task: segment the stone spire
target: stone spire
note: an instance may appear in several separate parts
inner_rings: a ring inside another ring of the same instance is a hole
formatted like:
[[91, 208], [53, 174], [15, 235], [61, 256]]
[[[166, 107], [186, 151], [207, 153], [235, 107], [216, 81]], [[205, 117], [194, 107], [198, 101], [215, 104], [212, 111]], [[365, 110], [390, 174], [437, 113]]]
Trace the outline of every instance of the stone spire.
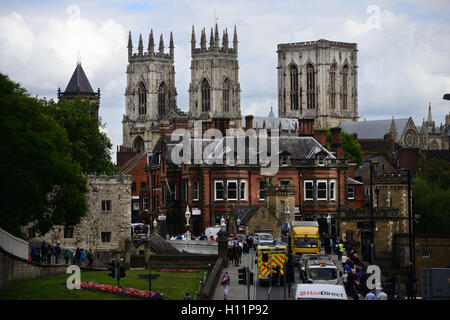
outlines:
[[217, 49], [219, 49], [219, 36], [218, 25], [216, 22], [215, 26], [214, 43], [214, 47]]
[[194, 24], [192, 27], [191, 45], [191, 50], [194, 50], [196, 46], [196, 40], [195, 35]]
[[214, 48], [214, 39], [213, 28], [211, 28], [210, 39], [210, 44], [209, 42], [210, 49]]
[[154, 46], [155, 46], [154, 42], [154, 38], [152, 28], [149, 36], [148, 51], [149, 55], [153, 56], [154, 54]]
[[138, 50], [138, 54], [141, 55], [143, 54], [143, 45], [142, 36], [140, 33], [139, 41]]
[[202, 50], [206, 49], [206, 37], [205, 28], [203, 28], [201, 34], [201, 48]]
[[163, 37], [162, 33], [160, 37], [159, 48], [159, 53], [162, 54], [164, 53], [164, 46]]
[[227, 30], [226, 28], [223, 32], [222, 45], [225, 50], [229, 49], [228, 48], [228, 37]]
[[431, 102], [429, 102], [428, 116], [427, 121], [430, 125], [432, 122], [431, 106]]
[[234, 27], [233, 47], [236, 51], [237, 53], [238, 47], [238, 42], [237, 33], [236, 24]]
[[389, 133], [393, 139], [395, 143], [396, 140], [397, 142], [397, 130], [394, 118], [394, 117], [393, 115], [390, 128]]
[[170, 56], [173, 60], [174, 54], [174, 46], [173, 35], [171, 31], [170, 33], [170, 41], [169, 46], [170, 52]]
[[128, 56], [131, 57], [132, 55], [132, 48], [133, 48], [131, 35], [131, 31], [129, 31], [128, 46], [127, 45], [128, 51]]

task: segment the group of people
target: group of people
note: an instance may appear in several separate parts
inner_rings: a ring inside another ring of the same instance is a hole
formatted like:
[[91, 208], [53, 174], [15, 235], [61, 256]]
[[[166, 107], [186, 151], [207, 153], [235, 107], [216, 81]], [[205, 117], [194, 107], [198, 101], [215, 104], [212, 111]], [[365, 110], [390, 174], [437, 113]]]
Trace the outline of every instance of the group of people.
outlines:
[[235, 266], [239, 266], [241, 262], [242, 255], [246, 255], [248, 254], [252, 244], [252, 240], [251, 237], [249, 237], [245, 239], [240, 241], [235, 237], [234, 238], [229, 240], [228, 243], [228, 249], [227, 256], [228, 260], [227, 262], [227, 266], [233, 265]]
[[33, 243], [31, 250], [31, 261], [36, 263], [47, 264], [51, 264], [54, 256], [54, 264], [60, 264], [60, 260], [61, 254], [64, 259], [66, 265], [73, 264], [80, 266], [92, 267], [94, 258], [92, 253], [83, 249], [77, 248], [72, 254], [72, 251], [68, 249], [65, 249], [64, 252], [59, 243], [54, 247], [49, 243], [42, 242], [40, 246], [38, 243]]
[[369, 289], [367, 285], [367, 280], [369, 277], [371, 275], [364, 271], [360, 258], [356, 251], [352, 250], [345, 254], [345, 260], [342, 264], [343, 270], [343, 282], [348, 295], [352, 297], [353, 300], [358, 300], [362, 299], [369, 300], [388, 300], [388, 296], [384, 291], [380, 283], [378, 283], [375, 289]]
[[327, 254], [329, 254], [334, 253], [338, 255], [339, 260], [341, 260], [344, 250], [343, 242], [341, 238], [336, 239], [329, 236], [325, 234], [322, 240], [324, 244], [325, 252]]

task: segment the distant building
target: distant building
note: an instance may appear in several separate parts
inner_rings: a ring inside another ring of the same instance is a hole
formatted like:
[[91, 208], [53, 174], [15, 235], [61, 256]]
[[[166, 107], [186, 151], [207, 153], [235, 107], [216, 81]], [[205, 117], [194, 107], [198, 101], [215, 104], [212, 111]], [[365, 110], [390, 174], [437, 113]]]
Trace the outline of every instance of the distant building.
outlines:
[[431, 103], [429, 104], [427, 121], [423, 120], [422, 126], [417, 128], [420, 133], [420, 137], [422, 142], [423, 150], [450, 150], [450, 112], [445, 118], [445, 123], [438, 126], [435, 125], [435, 121], [432, 120]]
[[322, 40], [282, 44], [278, 44], [278, 117], [283, 118], [289, 118], [314, 119], [316, 128], [321, 129], [332, 127], [338, 127], [341, 122], [358, 120], [358, 85], [357, 44]]
[[77, 65], [64, 92], [61, 92], [61, 88], [58, 88], [58, 99], [62, 99], [73, 100], [77, 98], [84, 100], [88, 100], [92, 108], [91, 114], [96, 116], [98, 119], [98, 114], [100, 103], [100, 89], [94, 92], [84, 71], [82, 67], [81, 62], [77, 62]]

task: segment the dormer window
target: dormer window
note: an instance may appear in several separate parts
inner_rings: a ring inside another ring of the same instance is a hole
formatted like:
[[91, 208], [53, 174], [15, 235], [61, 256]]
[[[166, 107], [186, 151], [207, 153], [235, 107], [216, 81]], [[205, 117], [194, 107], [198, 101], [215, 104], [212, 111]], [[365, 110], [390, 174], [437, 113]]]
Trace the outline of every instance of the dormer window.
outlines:
[[323, 157], [319, 157], [317, 162], [318, 166], [325, 166], [325, 158]]

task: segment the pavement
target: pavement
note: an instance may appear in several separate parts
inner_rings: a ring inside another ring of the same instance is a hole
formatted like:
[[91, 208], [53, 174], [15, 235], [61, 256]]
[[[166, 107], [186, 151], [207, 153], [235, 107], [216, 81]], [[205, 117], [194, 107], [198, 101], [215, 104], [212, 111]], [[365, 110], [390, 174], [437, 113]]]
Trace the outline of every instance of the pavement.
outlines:
[[[221, 276], [219, 278], [214, 295], [212, 299], [215, 300], [224, 300], [224, 294], [223, 287], [220, 282], [222, 277], [225, 272], [228, 272], [231, 281], [227, 297], [227, 300], [248, 300], [248, 289], [247, 285], [240, 285], [238, 282], [238, 269], [245, 267], [250, 267], [250, 269], [255, 275], [254, 281], [257, 282], [256, 274], [257, 274], [255, 265], [254, 260], [255, 255], [253, 250], [250, 250], [250, 254], [242, 256], [240, 265], [238, 266], [231, 265], [223, 269]], [[250, 286], [250, 300], [254, 300], [256, 286]]]

